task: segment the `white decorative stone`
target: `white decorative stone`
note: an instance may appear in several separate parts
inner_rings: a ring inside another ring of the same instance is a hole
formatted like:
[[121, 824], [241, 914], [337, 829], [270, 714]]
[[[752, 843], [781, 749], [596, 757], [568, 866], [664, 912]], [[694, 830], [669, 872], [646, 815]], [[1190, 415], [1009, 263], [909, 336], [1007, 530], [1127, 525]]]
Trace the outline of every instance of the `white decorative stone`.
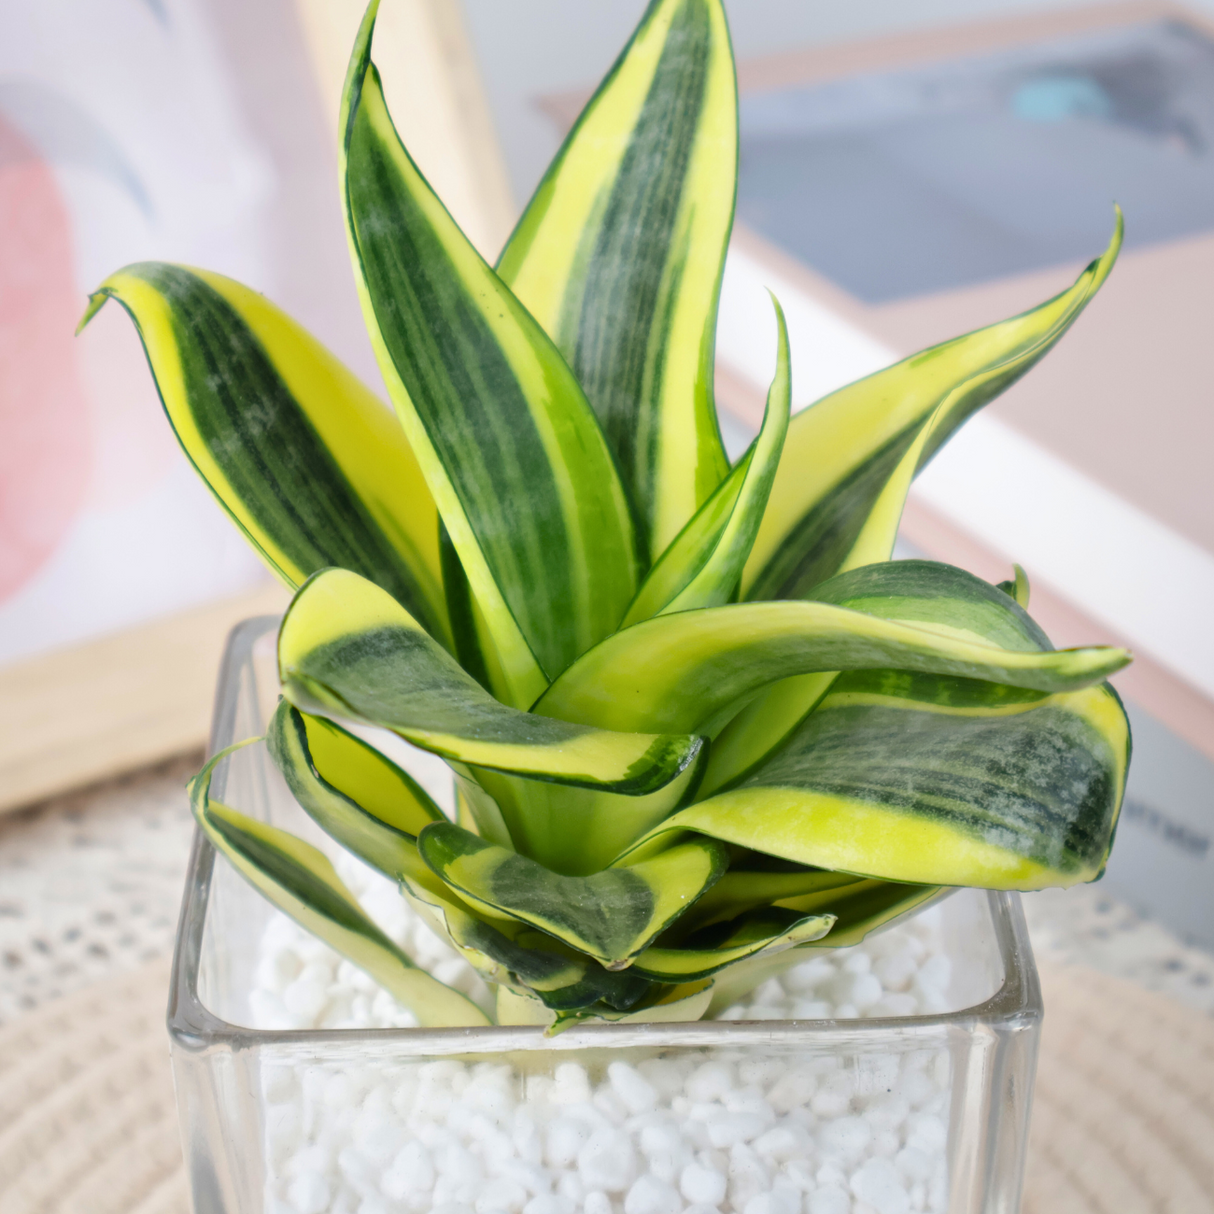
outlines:
[[[387, 1067], [348, 1061], [294, 1068], [279, 1061], [264, 1067], [266, 1209], [277, 1214], [944, 1214], [948, 1204], [946, 1146], [951, 1069], [944, 1051], [805, 1057], [709, 1049], [635, 1061], [620, 1059], [588, 1066], [568, 1058], [549, 1073], [523, 1073], [509, 1064], [444, 1060]], [[942, 1000], [950, 978], [934, 929], [916, 922], [889, 931], [854, 949], [817, 953], [765, 984], [729, 1015], [748, 1019], [887, 1014], [891, 1005], [919, 1012], [925, 1000]], [[279, 916], [265, 931], [251, 1007], [278, 1027], [388, 1027], [412, 1023], [410, 1015], [358, 970]], [[379, 917], [397, 943], [475, 998], [487, 999], [475, 974], [389, 893]], [[377, 880], [345, 866], [341, 874], [360, 899], [375, 894]]]

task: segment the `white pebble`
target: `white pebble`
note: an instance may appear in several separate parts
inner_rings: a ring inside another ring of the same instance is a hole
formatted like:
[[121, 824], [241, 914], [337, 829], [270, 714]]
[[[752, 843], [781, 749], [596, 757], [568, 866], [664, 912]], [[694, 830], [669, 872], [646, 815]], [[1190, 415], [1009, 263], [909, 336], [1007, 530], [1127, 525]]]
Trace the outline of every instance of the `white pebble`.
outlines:
[[910, 1200], [893, 1163], [889, 1159], [873, 1158], [865, 1162], [851, 1178], [851, 1189], [855, 1196], [872, 1207], [879, 1214], [910, 1214]]
[[583, 1214], [613, 1214], [612, 1204], [606, 1193], [598, 1190], [586, 1193], [583, 1205]]
[[904, 992], [910, 984], [917, 971], [918, 967], [914, 959], [903, 951], [880, 958], [873, 967], [873, 971], [887, 992]]
[[859, 1116], [841, 1118], [828, 1122], [821, 1127], [817, 1136], [818, 1145], [824, 1156], [849, 1164], [859, 1159], [871, 1141], [872, 1131], [869, 1125]]
[[636, 1155], [632, 1143], [626, 1133], [613, 1129], [603, 1129], [595, 1132], [578, 1153], [577, 1159], [578, 1169], [587, 1187], [612, 1192], [621, 1192], [629, 1188], [636, 1174]]
[[908, 1120], [908, 1130], [907, 1145], [912, 1146], [929, 1155], [937, 1155], [944, 1150], [947, 1140], [947, 1130], [943, 1122], [937, 1117], [924, 1113], [918, 1113]]
[[743, 1143], [731, 1147], [728, 1167], [729, 1195], [735, 1209], [743, 1209], [750, 1200], [769, 1187], [770, 1177], [767, 1169], [754, 1150]]
[[658, 1091], [636, 1069], [624, 1062], [614, 1062], [608, 1068], [608, 1074], [614, 1092], [634, 1115], [654, 1109], [658, 1102]]
[[818, 957], [791, 968], [782, 975], [782, 981], [785, 988], [794, 993], [803, 993], [813, 989], [820, 984], [834, 977], [836, 972], [834, 967], [827, 958]]
[[588, 1143], [592, 1134], [592, 1129], [584, 1120], [558, 1117], [548, 1126], [545, 1147], [545, 1159], [549, 1166], [556, 1169], [567, 1168], [576, 1163], [579, 1151]]
[[902, 1095], [892, 1095], [870, 1102], [863, 1114], [864, 1118], [876, 1130], [890, 1130], [898, 1128], [908, 1117], [910, 1110], [908, 1101]]
[[556, 1195], [543, 1194], [533, 1197], [523, 1208], [523, 1214], [574, 1214], [575, 1208], [574, 1202], [564, 1196]]
[[808, 1067], [793, 1067], [777, 1080], [768, 1093], [768, 1102], [773, 1109], [780, 1113], [786, 1113], [799, 1106], [806, 1104], [816, 1091], [818, 1084], [818, 1077]]
[[[570, 1055], [548, 1074], [525, 1074], [508, 1063], [442, 1061], [376, 1066], [349, 1061], [303, 1067], [268, 1063], [264, 1069], [266, 1214], [941, 1214], [948, 1199], [947, 1141], [952, 1064], [946, 1051], [789, 1057], [774, 1050], [706, 1049], [661, 1057], [596, 1062], [591, 1070]], [[816, 953], [757, 988], [732, 1010], [738, 1019], [896, 1017], [945, 1006], [952, 974], [938, 924], [914, 919], [851, 949]], [[283, 917], [274, 915], [262, 938], [249, 1005], [261, 1028], [388, 1027], [412, 1023], [411, 1016], [365, 974]], [[394, 888], [352, 860], [338, 864], [343, 879], [394, 939], [420, 962], [478, 1000], [491, 997], [478, 976], [407, 909]]]
[[288, 1190], [288, 1198], [299, 1214], [323, 1214], [330, 1203], [332, 1185], [327, 1176], [317, 1172], [304, 1172], [292, 1181]]
[[915, 1147], [907, 1146], [897, 1153], [894, 1161], [899, 1174], [906, 1180], [912, 1182], [924, 1182], [930, 1178], [932, 1170], [932, 1157]]
[[852, 1204], [849, 1194], [841, 1187], [834, 1185], [826, 1185], [809, 1194], [806, 1201], [807, 1214], [851, 1214]]
[[643, 1175], [630, 1187], [624, 1202], [624, 1214], [680, 1214], [683, 1204], [679, 1194], [673, 1186], [650, 1175]]
[[881, 1000], [884, 993], [882, 985], [877, 977], [869, 973], [863, 973], [854, 977], [848, 1001], [862, 1012], [868, 1009]]
[[718, 1062], [705, 1062], [687, 1080], [685, 1087], [688, 1097], [694, 1102], [709, 1102], [719, 1099], [733, 1089], [733, 1077], [729, 1068], [726, 1064]]
[[719, 1206], [726, 1194], [727, 1182], [726, 1176], [720, 1171], [697, 1163], [691, 1163], [684, 1168], [680, 1177], [679, 1186], [680, 1192], [689, 1202], [714, 1206]]
[[709, 1140], [714, 1148], [726, 1149], [740, 1143], [749, 1142], [764, 1132], [768, 1123], [763, 1117], [752, 1113], [724, 1113], [718, 1115], [707, 1123]]
[[824, 1118], [836, 1118], [843, 1117], [849, 1112], [852, 1099], [856, 1091], [855, 1077], [850, 1071], [836, 1071], [821, 1078], [816, 1092], [811, 1101], [812, 1111], [818, 1116]]
[[516, 1182], [498, 1179], [491, 1181], [484, 1185], [476, 1199], [475, 1206], [476, 1214], [496, 1214], [501, 1211], [507, 1214], [520, 1214], [527, 1202], [528, 1195], [523, 1187]]
[[577, 1063], [568, 1062], [557, 1066], [554, 1075], [554, 1087], [552, 1098], [554, 1103], [563, 1104], [580, 1103], [590, 1100], [591, 1093], [588, 1079], [585, 1069]]
[[283, 1006], [290, 1015], [305, 1020], [310, 1020], [318, 1016], [327, 1003], [327, 983], [301, 975], [284, 989], [282, 993]]
[[889, 1018], [913, 1016], [919, 1011], [919, 1001], [917, 997], [908, 993], [887, 993], [865, 1011], [867, 1016]]
[[788, 1161], [803, 1153], [808, 1143], [808, 1136], [803, 1128], [784, 1123], [766, 1132], [754, 1141], [753, 1145], [758, 1154], [780, 1161]]

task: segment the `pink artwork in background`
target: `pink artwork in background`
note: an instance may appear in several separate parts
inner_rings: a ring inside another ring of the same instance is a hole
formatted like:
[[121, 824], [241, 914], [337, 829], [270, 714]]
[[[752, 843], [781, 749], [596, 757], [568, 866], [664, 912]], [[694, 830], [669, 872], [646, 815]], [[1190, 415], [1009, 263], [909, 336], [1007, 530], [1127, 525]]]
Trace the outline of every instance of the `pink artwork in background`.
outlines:
[[80, 508], [90, 487], [91, 441], [88, 400], [82, 383], [72, 335], [84, 303], [74, 283], [70, 221], [51, 168], [21, 135], [0, 116], [0, 436], [0, 602], [12, 595], [49, 559]]

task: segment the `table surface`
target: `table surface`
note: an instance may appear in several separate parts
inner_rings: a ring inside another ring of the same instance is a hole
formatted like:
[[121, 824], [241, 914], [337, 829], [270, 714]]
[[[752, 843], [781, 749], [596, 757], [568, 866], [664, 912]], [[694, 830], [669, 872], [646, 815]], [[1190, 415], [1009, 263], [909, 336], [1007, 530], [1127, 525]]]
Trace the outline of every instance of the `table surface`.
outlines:
[[[201, 755], [187, 755], [78, 793], [53, 799], [0, 821], [0, 1023], [103, 978], [130, 972], [171, 950], [193, 826], [183, 785], [200, 763]], [[1133, 982], [1214, 1016], [1214, 954], [1187, 945], [1165, 928], [1103, 892], [1099, 884], [1066, 891], [1049, 891], [1024, 897], [1034, 948], [1042, 960], [1083, 965]]]

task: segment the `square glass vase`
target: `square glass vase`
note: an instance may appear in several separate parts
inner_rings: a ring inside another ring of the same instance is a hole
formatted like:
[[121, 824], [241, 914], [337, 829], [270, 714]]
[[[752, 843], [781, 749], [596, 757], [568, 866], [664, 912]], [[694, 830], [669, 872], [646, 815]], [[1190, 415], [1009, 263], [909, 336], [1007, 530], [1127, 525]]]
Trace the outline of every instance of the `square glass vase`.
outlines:
[[[193, 1214], [654, 1214], [1017, 1214], [1043, 1002], [1018, 895], [962, 889], [929, 912], [951, 977], [934, 1014], [840, 1019], [730, 1020], [576, 1027], [550, 1038], [534, 1027], [259, 1029], [251, 1003], [265, 930], [276, 912], [196, 835], [178, 930], [168, 1013], [174, 1077]], [[273, 655], [278, 618], [262, 616], [234, 629], [221, 669], [211, 743], [213, 750], [262, 732], [279, 695]], [[324, 844], [258, 746], [239, 751], [218, 770], [212, 792], [226, 803]], [[434, 767], [415, 773], [433, 783]]]

